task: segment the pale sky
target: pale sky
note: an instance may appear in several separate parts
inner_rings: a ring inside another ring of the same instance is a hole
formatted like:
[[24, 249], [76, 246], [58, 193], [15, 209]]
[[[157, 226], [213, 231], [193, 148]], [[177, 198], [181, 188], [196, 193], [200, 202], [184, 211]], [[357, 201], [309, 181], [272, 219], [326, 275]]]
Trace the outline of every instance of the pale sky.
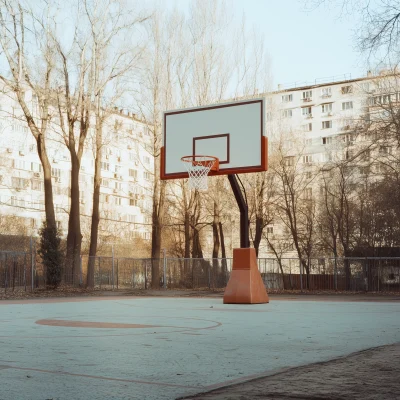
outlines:
[[[244, 10], [248, 26], [254, 26], [264, 35], [266, 48], [270, 55], [272, 62], [272, 72], [274, 87], [279, 83], [284, 84], [302, 81], [312, 81], [316, 79], [342, 75], [346, 74], [354, 78], [366, 75], [367, 68], [365, 60], [355, 49], [354, 33], [357, 28], [354, 16], [340, 16], [340, 10], [329, 9], [322, 7], [311, 12], [305, 12], [304, 0], [232, 0], [235, 15], [240, 19]], [[190, 0], [163, 0], [170, 5], [175, 5], [181, 9], [187, 9]]]

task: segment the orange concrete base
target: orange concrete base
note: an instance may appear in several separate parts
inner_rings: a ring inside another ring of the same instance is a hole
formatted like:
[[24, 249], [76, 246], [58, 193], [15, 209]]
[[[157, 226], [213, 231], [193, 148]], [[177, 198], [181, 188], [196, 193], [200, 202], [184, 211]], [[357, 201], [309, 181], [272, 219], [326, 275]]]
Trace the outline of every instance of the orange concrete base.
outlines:
[[255, 248], [241, 248], [233, 250], [233, 264], [230, 279], [225, 290], [223, 301], [224, 304], [250, 304], [269, 303], [269, 298], [264, 284], [262, 280], [261, 275], [258, 269]]

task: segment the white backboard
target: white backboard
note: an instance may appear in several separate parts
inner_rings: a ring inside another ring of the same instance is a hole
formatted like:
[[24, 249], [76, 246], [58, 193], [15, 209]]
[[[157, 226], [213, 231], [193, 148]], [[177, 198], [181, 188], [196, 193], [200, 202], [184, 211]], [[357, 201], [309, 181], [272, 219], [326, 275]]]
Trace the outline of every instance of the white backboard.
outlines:
[[192, 155], [207, 155], [219, 158], [219, 172], [210, 172], [210, 175], [217, 175], [263, 171], [267, 169], [266, 161], [267, 155], [266, 140], [264, 132], [264, 122], [265, 102], [262, 98], [201, 107], [164, 112], [163, 143], [161, 162], [161, 179], [174, 179], [188, 177], [180, 157]]

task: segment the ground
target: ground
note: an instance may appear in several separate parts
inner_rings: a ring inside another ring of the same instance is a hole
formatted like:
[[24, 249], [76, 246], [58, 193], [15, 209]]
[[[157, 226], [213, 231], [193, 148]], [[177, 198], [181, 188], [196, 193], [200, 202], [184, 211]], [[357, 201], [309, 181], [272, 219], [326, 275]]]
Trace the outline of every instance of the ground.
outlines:
[[233, 385], [203, 394], [184, 398], [188, 400], [251, 400], [255, 399], [296, 400], [308, 399], [313, 400], [343, 400], [347, 399], [358, 400], [377, 400], [388, 399], [393, 400], [400, 399], [400, 345], [396, 344], [363, 351], [328, 362], [312, 364], [308, 366], [295, 368], [271, 376], [255, 379], [241, 384]]
[[[397, 296], [379, 297], [376, 303], [370, 295], [348, 296], [271, 296], [271, 304], [255, 305], [223, 305], [221, 297], [194, 297], [189, 292], [183, 297], [162, 297], [162, 291], [155, 291], [152, 297], [114, 296], [112, 292], [103, 297], [43, 298], [28, 300], [8, 300], [0, 302], [0, 400], [27, 399], [173, 399], [197, 394], [239, 383], [240, 385], [208, 394], [206, 398], [223, 398], [242, 399], [262, 397], [275, 399], [334, 398], [353, 398], [359, 382], [365, 382], [367, 395], [379, 394], [378, 398], [396, 399], [394, 388], [399, 379], [399, 346], [367, 352], [314, 367], [309, 364], [324, 362], [377, 346], [382, 346], [400, 342], [400, 302]], [[372, 368], [368, 360], [379, 366]]]

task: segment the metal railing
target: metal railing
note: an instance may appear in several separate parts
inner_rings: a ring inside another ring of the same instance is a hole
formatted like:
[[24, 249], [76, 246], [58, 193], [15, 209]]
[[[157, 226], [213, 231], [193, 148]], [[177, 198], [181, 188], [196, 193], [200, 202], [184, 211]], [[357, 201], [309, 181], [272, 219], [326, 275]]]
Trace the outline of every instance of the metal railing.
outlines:
[[[258, 265], [263, 281], [269, 290], [380, 292], [400, 292], [400, 258], [331, 258], [322, 257], [301, 261], [296, 258], [273, 259], [269, 258], [258, 258]], [[143, 258], [103, 257], [98, 255], [94, 258], [95, 274], [95, 287], [107, 289], [148, 289], [153, 287], [168, 289], [221, 289], [225, 287], [229, 279], [232, 268], [232, 258], [221, 259], [203, 258], [205, 259], [161, 258], [157, 259]], [[7, 292], [17, 289], [26, 291], [46, 286], [46, 271], [34, 252], [2, 252], [0, 254], [0, 290]], [[88, 256], [81, 257], [80, 285], [85, 286], [87, 279]], [[63, 283], [72, 281], [66, 277], [63, 272]]]

